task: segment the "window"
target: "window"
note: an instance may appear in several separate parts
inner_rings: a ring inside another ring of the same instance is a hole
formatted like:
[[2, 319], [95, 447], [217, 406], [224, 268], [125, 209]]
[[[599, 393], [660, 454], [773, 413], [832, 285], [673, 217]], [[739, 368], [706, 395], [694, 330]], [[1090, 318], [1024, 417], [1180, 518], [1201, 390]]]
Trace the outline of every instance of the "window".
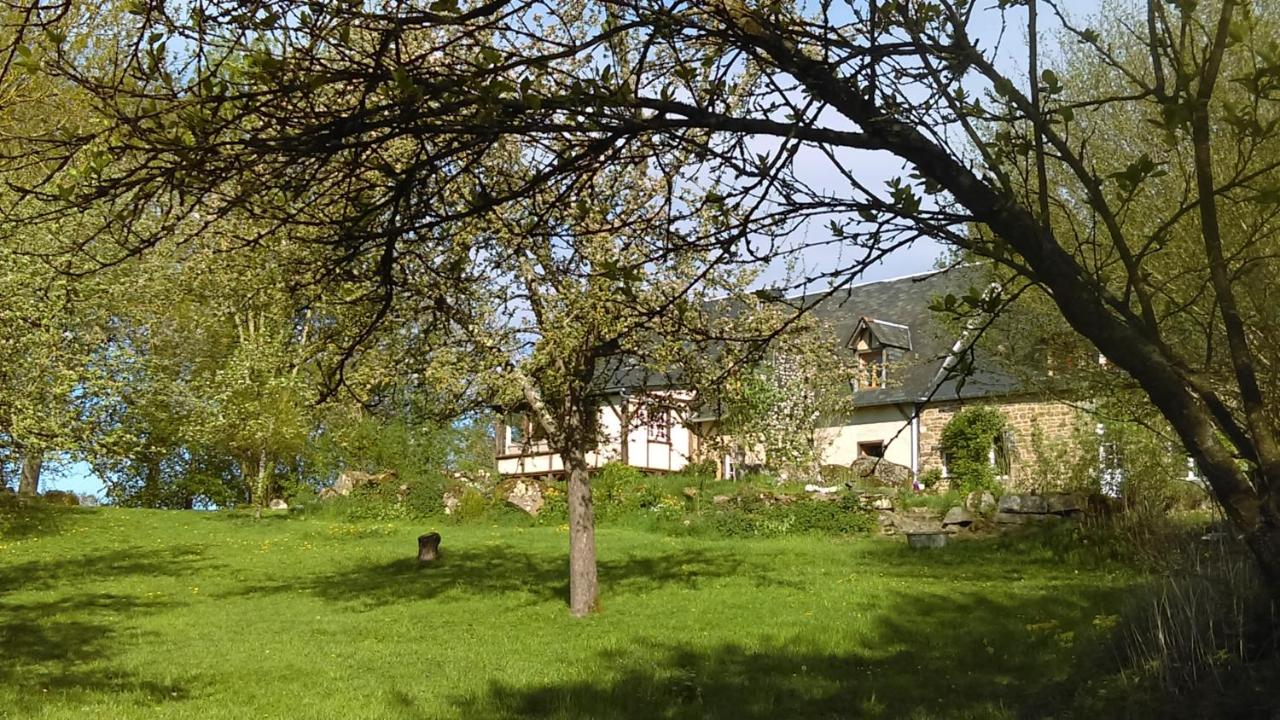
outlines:
[[874, 441], [872, 442], [862, 442], [858, 443], [858, 457], [884, 458], [885, 445], [883, 441]]
[[868, 389], [884, 387], [886, 380], [886, 367], [884, 349], [879, 349], [858, 352], [858, 389]]
[[505, 423], [508, 429], [508, 441], [507, 445], [510, 451], [517, 452], [542, 444], [548, 439], [546, 431], [542, 426], [527, 415], [522, 413], [512, 413], [507, 416]]
[[505, 420], [508, 436], [508, 446], [517, 449], [525, 444], [527, 437], [527, 432], [525, 424], [526, 420], [524, 414], [512, 413], [507, 415]]
[[646, 421], [649, 442], [670, 443], [672, 420], [671, 409], [664, 407], [649, 407], [646, 411]]

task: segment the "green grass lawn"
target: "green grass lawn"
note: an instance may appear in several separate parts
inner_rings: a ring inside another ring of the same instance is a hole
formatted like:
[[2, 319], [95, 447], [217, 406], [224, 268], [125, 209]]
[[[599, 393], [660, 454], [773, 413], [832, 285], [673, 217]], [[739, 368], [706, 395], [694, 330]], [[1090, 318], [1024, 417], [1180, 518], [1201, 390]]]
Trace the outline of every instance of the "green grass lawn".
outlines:
[[[0, 718], [482, 718], [527, 717], [634, 718], [1037, 717], [1064, 713], [1083, 680], [1100, 671], [1094, 621], [1114, 611], [1134, 575], [1065, 566], [1038, 546], [972, 541], [934, 552], [910, 552], [900, 538], [711, 540], [608, 527], [598, 533], [603, 614], [575, 622], [565, 610], [567, 534], [562, 529], [480, 525], [352, 524], [325, 518], [265, 517], [178, 511], [46, 509], [0, 528]], [[443, 560], [426, 570], [415, 568], [416, 535], [431, 528], [443, 532]]]

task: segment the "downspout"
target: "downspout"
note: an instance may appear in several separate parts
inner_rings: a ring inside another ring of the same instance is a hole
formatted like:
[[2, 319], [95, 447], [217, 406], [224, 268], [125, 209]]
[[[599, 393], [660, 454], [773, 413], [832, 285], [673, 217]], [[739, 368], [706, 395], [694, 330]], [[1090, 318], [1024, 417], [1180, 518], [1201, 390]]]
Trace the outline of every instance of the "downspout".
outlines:
[[923, 410], [922, 405], [917, 405], [913, 407], [910, 423], [911, 461], [910, 465], [913, 476], [913, 480], [918, 480], [919, 476], [920, 452], [919, 446], [920, 438], [920, 416]]

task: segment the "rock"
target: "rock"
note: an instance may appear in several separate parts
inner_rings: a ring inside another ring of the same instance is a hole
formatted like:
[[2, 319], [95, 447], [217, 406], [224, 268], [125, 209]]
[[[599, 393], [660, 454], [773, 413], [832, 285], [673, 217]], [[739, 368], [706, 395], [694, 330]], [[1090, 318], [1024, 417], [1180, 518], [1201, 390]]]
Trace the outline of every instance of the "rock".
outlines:
[[942, 519], [942, 525], [944, 529], [953, 526], [969, 527], [974, 521], [974, 517], [971, 512], [960, 506], [955, 506], [950, 509]]
[[686, 486], [681, 490], [684, 496], [689, 499], [695, 499], [698, 495], [698, 489], [694, 487], [690, 486]]
[[880, 485], [899, 488], [910, 488], [913, 477], [910, 468], [879, 458], [861, 457], [851, 462], [850, 469], [855, 477], [865, 486], [867, 479], [873, 479]]
[[839, 492], [842, 488], [839, 486], [822, 486], [814, 484], [806, 484], [804, 487], [805, 492], [821, 495], [832, 495]]
[[443, 510], [446, 515], [451, 515], [456, 512], [460, 504], [460, 493], [456, 491], [451, 490], [445, 492], [442, 497]]
[[999, 524], [1024, 524], [1048, 522], [1049, 521], [1061, 520], [1061, 516], [1044, 513], [1026, 513], [998, 512], [995, 516], [995, 522]]
[[531, 516], [537, 516], [544, 504], [542, 489], [538, 483], [531, 481], [518, 480], [505, 497], [507, 502], [523, 510]]
[[476, 490], [483, 494], [490, 494], [495, 488], [499, 479], [491, 471], [482, 468], [478, 468], [465, 473], [460, 471], [453, 474], [455, 484], [466, 486]]
[[975, 490], [967, 495], [964, 504], [965, 509], [973, 512], [986, 513], [993, 511], [997, 508], [996, 499], [991, 492]]
[[288, 510], [289, 508], [288, 503], [284, 500], [280, 498], [276, 498], [269, 501], [268, 506], [270, 510]]
[[87, 494], [77, 494], [77, 498], [81, 507], [98, 507], [100, 504], [99, 498], [95, 495], [85, 493]]
[[321, 490], [318, 497], [322, 500], [327, 500], [341, 496], [333, 487], [326, 487]]
[[374, 474], [348, 470], [340, 474], [333, 488], [338, 495], [348, 495], [354, 489], [368, 485], [379, 485], [385, 482], [396, 478], [396, 474], [393, 470]]
[[1000, 498], [997, 507], [998, 511], [1002, 513], [1042, 514], [1048, 512], [1047, 504], [1043, 496], [1028, 494], [1006, 494]]
[[1066, 515], [1083, 512], [1085, 508], [1085, 500], [1082, 496], [1072, 493], [1054, 493], [1045, 496], [1046, 508], [1048, 512], [1061, 515]]
[[864, 494], [859, 496], [859, 504], [862, 508], [890, 512], [894, 510], [894, 505], [892, 497], [886, 495]]
[[713, 505], [722, 505], [728, 503], [732, 500], [732, 496], [722, 495], [715, 495], [712, 499]]

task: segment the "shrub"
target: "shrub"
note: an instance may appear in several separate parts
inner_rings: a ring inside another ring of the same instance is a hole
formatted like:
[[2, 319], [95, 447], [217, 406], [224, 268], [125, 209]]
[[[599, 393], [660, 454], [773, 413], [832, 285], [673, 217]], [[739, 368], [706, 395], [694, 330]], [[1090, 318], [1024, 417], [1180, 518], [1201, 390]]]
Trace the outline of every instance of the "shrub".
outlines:
[[458, 505], [453, 514], [454, 521], [461, 522], [477, 519], [485, 515], [491, 506], [489, 499], [483, 494], [473, 488], [467, 487], [460, 496]]
[[816, 533], [846, 535], [867, 533], [874, 529], [876, 524], [872, 514], [859, 508], [855, 496], [847, 495], [836, 501], [803, 500], [788, 504], [768, 504], [758, 500], [742, 502], [737, 508], [722, 508], [713, 512], [709, 519], [709, 526], [715, 533], [732, 537], [769, 537], [793, 534]]
[[64, 491], [53, 490], [47, 492], [40, 496], [42, 501], [48, 504], [62, 506], [78, 506], [80, 503], [79, 499], [75, 494]]
[[702, 480], [709, 480], [714, 479], [717, 473], [718, 463], [715, 459], [707, 459], [695, 462], [689, 462], [681, 472], [682, 476], [683, 475]]
[[927, 491], [931, 491], [939, 487], [943, 484], [944, 478], [941, 468], [933, 467], [919, 475], [919, 479], [920, 485]]
[[442, 491], [443, 481], [440, 477], [368, 484], [355, 488], [348, 497], [338, 502], [335, 507], [348, 519], [383, 520], [422, 518], [442, 511]]

